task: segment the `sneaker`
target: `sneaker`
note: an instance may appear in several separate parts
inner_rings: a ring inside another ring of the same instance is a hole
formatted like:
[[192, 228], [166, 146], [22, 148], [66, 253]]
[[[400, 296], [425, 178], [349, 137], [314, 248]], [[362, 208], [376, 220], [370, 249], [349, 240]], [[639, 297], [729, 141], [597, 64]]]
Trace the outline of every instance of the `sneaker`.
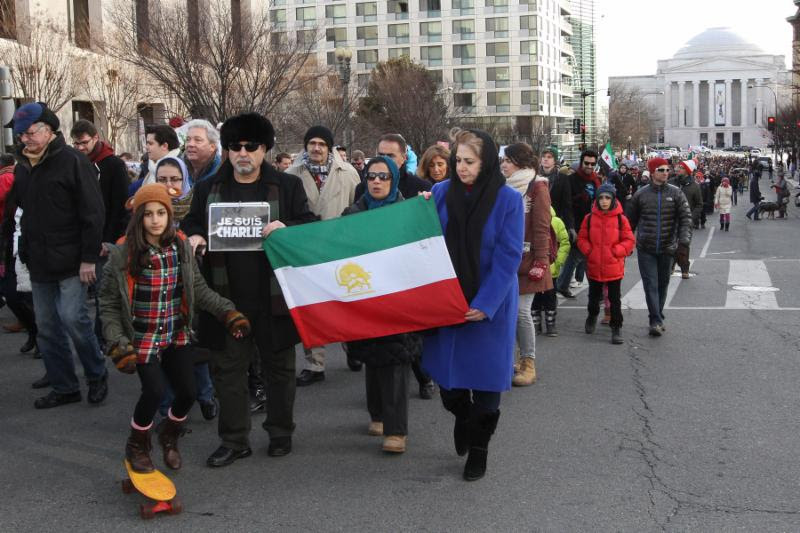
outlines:
[[421, 399], [429, 400], [432, 399], [435, 393], [435, 383], [431, 380], [424, 383], [419, 384], [419, 394]]
[[250, 397], [250, 413], [262, 412], [265, 410], [266, 402], [266, 392], [264, 387], [259, 385], [253, 390], [251, 390]]
[[108, 387], [107, 383], [108, 375], [106, 372], [100, 379], [90, 381], [88, 384], [88, 388], [87, 399], [90, 404], [98, 404], [105, 400], [108, 393]]
[[557, 292], [567, 299], [574, 299], [575, 295], [567, 288], [568, 289], [559, 289]]
[[218, 404], [216, 399], [213, 398], [209, 401], [198, 401], [201, 411], [202, 415], [205, 420], [213, 420], [218, 414]]
[[32, 383], [31, 387], [34, 389], [39, 389], [49, 387], [51, 383], [46, 373], [42, 378], [40, 378], [34, 382]]
[[73, 403], [80, 402], [82, 398], [79, 390], [73, 393], [63, 394], [52, 391], [45, 396], [40, 398], [35, 401], [34, 406], [37, 409], [46, 409], [68, 404]]
[[301, 387], [310, 385], [315, 383], [320, 382], [325, 380], [325, 371], [312, 371], [304, 368], [296, 379], [296, 386]]
[[690, 279], [690, 275], [689, 272], [682, 272], [681, 274], [681, 278], [684, 279]]
[[404, 436], [393, 435], [384, 437], [382, 448], [385, 452], [398, 454], [406, 452], [406, 441], [408, 437]]
[[664, 331], [663, 325], [659, 324], [655, 324], [650, 326], [649, 331], [649, 335], [653, 337], [660, 337]]

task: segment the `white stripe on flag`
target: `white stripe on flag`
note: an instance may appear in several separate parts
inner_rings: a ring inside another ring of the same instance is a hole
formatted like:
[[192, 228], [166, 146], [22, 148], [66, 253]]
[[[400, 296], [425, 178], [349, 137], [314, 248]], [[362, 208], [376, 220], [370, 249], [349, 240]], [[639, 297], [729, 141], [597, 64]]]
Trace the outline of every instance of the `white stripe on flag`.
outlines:
[[[377, 297], [455, 278], [455, 273], [450, 261], [444, 238], [439, 236], [366, 254], [308, 266], [279, 268], [275, 273], [282, 287], [288, 287], [283, 291], [289, 309], [296, 307], [337, 300], [347, 302]], [[348, 288], [339, 282], [337, 270], [348, 263], [356, 265], [369, 275], [368, 285], [354, 283], [354, 290], [348, 293]]]

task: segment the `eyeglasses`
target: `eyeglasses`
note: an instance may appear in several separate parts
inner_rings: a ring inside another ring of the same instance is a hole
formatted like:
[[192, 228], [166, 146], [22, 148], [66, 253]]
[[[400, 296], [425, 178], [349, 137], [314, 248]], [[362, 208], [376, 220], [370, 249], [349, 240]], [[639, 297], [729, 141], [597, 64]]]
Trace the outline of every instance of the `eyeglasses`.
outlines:
[[384, 172], [368, 172], [366, 175], [366, 181], [373, 181], [377, 179], [381, 181], [389, 181], [392, 177], [390, 173]]
[[26, 131], [20, 134], [19, 133], [19, 138], [22, 139], [26, 137], [30, 138], [31, 137], [37, 134], [42, 131], [42, 129], [46, 126], [42, 123], [38, 128], [33, 131]]
[[93, 140], [91, 139], [87, 139], [89, 140], [79, 141], [73, 141], [73, 146], [77, 148], [77, 147], [88, 146], [88, 144]]
[[655, 169], [658, 172], [669, 172], [670, 170], [670, 168], [668, 167], [663, 167]]
[[596, 165], [596, 161], [585, 161], [581, 164], [583, 164], [583, 166], [594, 166]]
[[262, 143], [248, 142], [246, 143], [230, 143], [227, 147], [230, 152], [240, 152], [243, 147], [247, 152], [256, 152]]

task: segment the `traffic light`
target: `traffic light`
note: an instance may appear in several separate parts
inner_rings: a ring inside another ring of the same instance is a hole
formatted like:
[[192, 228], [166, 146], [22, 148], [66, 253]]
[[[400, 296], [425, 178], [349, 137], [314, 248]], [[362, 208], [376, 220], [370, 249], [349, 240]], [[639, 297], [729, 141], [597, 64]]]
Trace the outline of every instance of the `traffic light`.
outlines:
[[575, 132], [581, 131], [581, 119], [579, 118], [575, 118], [574, 117], [573, 122], [572, 130]]
[[773, 131], [775, 130], [776, 122], [776, 118], [773, 116], [769, 116], [767, 119], [767, 127], [768, 131]]

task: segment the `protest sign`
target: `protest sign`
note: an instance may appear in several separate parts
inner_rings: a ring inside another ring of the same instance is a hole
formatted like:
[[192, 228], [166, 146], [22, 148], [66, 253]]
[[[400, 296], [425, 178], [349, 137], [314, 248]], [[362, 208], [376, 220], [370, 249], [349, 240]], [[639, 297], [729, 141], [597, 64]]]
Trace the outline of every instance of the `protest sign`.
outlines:
[[225, 203], [213, 203], [209, 205], [209, 229], [208, 250], [216, 252], [225, 251], [258, 251], [262, 249], [262, 243], [263, 239], [261, 235], [262, 228], [270, 222], [270, 204], [265, 202], [229, 202]]

